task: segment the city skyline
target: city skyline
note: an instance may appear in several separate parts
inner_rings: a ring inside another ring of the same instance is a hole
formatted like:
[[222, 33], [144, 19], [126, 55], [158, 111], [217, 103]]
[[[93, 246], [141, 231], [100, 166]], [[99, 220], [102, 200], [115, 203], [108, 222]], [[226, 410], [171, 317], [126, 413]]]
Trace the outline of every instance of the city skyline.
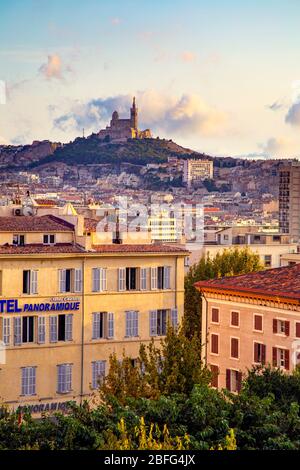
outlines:
[[187, 1], [139, 3], [134, 0], [125, 2], [115, 1], [108, 3], [91, 0], [87, 2], [39, 2], [32, 0], [11, 2], [0, 0], [0, 79], [6, 83], [6, 104], [0, 105], [0, 143], [23, 144], [45, 139], [67, 142], [82, 134], [83, 127], [87, 135], [107, 125], [112, 112], [116, 109], [123, 118], [127, 113], [134, 94], [137, 98], [142, 128], [151, 127], [154, 136], [170, 138], [187, 147], [213, 155], [265, 155], [284, 157], [299, 155], [300, 95], [300, 71], [297, 62], [300, 38], [297, 34], [297, 19], [300, 7], [296, 1], [281, 2], [277, 1], [245, 2], [241, 5], [235, 0], [206, 2], [191, 0]]

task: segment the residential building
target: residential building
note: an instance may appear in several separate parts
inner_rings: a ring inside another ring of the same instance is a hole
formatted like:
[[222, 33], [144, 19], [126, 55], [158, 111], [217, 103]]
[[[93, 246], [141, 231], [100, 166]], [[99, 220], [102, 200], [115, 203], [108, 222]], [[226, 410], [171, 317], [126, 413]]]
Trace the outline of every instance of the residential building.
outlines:
[[12, 408], [28, 406], [36, 416], [44, 411], [64, 410], [68, 401], [73, 400], [78, 403], [89, 397], [108, 370], [110, 354], [115, 353], [121, 361], [123, 352], [134, 359], [138, 356], [140, 345], [149, 343], [152, 338], [159, 346], [161, 338], [166, 334], [168, 324], [177, 325], [183, 316], [184, 276], [184, 258], [188, 253], [179, 247], [153, 244], [97, 243], [97, 239], [87, 240], [84, 219], [72, 212], [59, 218], [53, 215], [35, 216], [0, 216], [0, 337], [5, 355], [0, 366], [0, 400]]
[[192, 159], [188, 159], [184, 161], [183, 172], [183, 180], [187, 185], [189, 187], [198, 182], [207, 179], [213, 179], [213, 161], [211, 160]]
[[290, 162], [286, 164], [283, 164], [280, 168], [280, 172], [279, 176], [280, 180], [279, 185], [279, 222], [281, 233], [288, 233], [298, 242], [300, 238], [300, 162]]
[[300, 264], [288, 267], [283, 267], [244, 275], [197, 282], [195, 286], [202, 294], [202, 344], [205, 345], [202, 351], [203, 360], [209, 365], [213, 373], [212, 385], [219, 388], [227, 388], [234, 392], [239, 391], [243, 375], [253, 366], [269, 364], [290, 373], [299, 362], [300, 356]]

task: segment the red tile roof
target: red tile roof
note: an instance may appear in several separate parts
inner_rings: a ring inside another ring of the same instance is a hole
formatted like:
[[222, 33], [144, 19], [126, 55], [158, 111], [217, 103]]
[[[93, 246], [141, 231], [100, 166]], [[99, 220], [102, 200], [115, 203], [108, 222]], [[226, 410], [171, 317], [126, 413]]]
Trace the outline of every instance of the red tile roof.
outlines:
[[46, 215], [42, 216], [22, 216], [0, 217], [0, 232], [62, 232], [70, 232], [74, 231], [74, 226], [68, 222], [53, 215]]
[[35, 202], [40, 206], [56, 206], [57, 204], [57, 202], [53, 200], [49, 199], [35, 199]]
[[216, 289], [224, 291], [235, 291], [247, 293], [255, 295], [258, 294], [291, 299], [296, 299], [300, 300], [300, 263], [293, 266], [277, 268], [238, 276], [228, 277], [204, 281], [199, 281], [194, 284], [196, 287], [204, 291], [207, 289]]
[[32, 244], [27, 244], [23, 246], [8, 245], [4, 245], [0, 246], [0, 255], [14, 255], [37, 254], [52, 253], [54, 254], [59, 253], [63, 254], [74, 253], [83, 253], [85, 252], [84, 248], [76, 244], [60, 243], [54, 245]]
[[181, 254], [188, 253], [188, 250], [182, 248], [177, 246], [166, 245], [158, 244], [109, 244], [105, 245], [92, 246], [92, 249], [99, 253], [177, 253]]

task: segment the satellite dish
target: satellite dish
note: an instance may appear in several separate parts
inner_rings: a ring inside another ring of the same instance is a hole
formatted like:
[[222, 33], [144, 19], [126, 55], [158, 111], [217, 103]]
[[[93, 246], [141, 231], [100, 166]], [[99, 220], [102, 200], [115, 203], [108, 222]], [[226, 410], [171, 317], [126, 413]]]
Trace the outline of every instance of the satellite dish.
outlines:
[[26, 216], [32, 216], [34, 215], [33, 208], [29, 206], [25, 206], [23, 209], [23, 215]]

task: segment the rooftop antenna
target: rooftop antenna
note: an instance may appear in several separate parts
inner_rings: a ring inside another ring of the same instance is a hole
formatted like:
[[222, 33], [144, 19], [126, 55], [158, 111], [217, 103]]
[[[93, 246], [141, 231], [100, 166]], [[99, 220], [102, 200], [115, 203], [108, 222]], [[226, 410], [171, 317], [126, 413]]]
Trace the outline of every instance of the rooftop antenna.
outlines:
[[85, 138], [85, 129], [83, 127], [83, 138]]

